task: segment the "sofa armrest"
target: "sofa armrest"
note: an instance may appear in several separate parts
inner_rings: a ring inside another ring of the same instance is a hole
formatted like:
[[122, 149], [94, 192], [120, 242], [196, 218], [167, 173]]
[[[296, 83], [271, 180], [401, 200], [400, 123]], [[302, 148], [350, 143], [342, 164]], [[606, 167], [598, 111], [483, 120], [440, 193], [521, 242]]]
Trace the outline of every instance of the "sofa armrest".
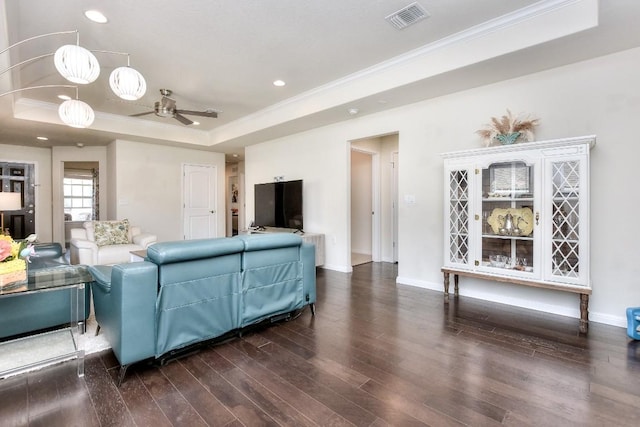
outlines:
[[94, 266], [90, 267], [94, 280], [92, 287], [94, 298], [94, 308], [98, 322], [105, 333], [119, 362], [123, 366], [155, 356], [155, 340], [156, 336], [155, 325], [155, 311], [157, 295], [157, 267], [152, 263], [144, 262], [115, 265], [114, 267]]
[[74, 229], [70, 229], [70, 239], [73, 239], [88, 240], [87, 233], [85, 229], [83, 228], [72, 228]]
[[98, 263], [98, 246], [93, 242], [87, 240], [75, 239], [71, 239], [70, 244], [70, 252], [71, 250], [70, 258], [71, 264], [75, 264], [94, 265]]
[[316, 277], [315, 254], [315, 245], [308, 243], [303, 243], [301, 246], [301, 258], [303, 266], [303, 291], [305, 300], [305, 304], [315, 304], [316, 300]]
[[58, 243], [35, 243], [33, 246], [37, 256], [42, 258], [46, 257], [47, 258], [58, 258], [63, 255], [62, 246]]
[[89, 266], [89, 270], [93, 278], [93, 282], [91, 283], [91, 287], [98, 290], [102, 294], [109, 294], [111, 286], [111, 278], [112, 266], [107, 266], [96, 265], [94, 266]]
[[145, 249], [149, 246], [157, 241], [157, 236], [152, 234], [146, 233], [139, 233], [141, 234], [137, 234], [132, 237], [132, 241], [133, 243], [142, 247]]

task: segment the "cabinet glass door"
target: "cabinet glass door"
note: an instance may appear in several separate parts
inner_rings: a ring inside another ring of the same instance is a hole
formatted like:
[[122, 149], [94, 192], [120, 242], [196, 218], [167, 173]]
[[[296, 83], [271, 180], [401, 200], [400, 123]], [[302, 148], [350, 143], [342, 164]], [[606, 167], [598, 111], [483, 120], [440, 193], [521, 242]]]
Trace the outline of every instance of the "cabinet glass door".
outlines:
[[535, 164], [528, 164], [521, 161], [494, 163], [481, 170], [481, 226], [481, 244], [480, 259], [476, 261], [479, 266], [497, 274], [519, 275], [531, 278], [537, 269], [534, 263], [538, 260], [534, 255], [535, 251], [534, 226], [536, 212], [534, 205]]
[[464, 169], [462, 170], [453, 170], [449, 172], [448, 187], [449, 194], [448, 201], [448, 215], [449, 231], [448, 254], [448, 263], [453, 264], [469, 264], [470, 245], [469, 226], [470, 179], [468, 170]]
[[579, 160], [561, 160], [550, 162], [551, 168], [551, 213], [552, 217], [551, 248], [551, 276], [562, 277], [563, 281], [580, 278], [581, 264], [581, 229], [583, 225], [582, 220], [587, 216], [580, 209], [580, 189], [581, 177]]

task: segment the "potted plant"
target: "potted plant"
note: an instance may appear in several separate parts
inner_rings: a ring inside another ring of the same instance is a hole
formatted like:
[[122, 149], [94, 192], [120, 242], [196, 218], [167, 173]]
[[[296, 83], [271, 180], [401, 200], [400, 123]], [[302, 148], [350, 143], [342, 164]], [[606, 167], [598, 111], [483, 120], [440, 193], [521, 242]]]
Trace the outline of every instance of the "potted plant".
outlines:
[[499, 118], [495, 117], [491, 117], [491, 123], [485, 125], [485, 128], [476, 131], [485, 141], [486, 146], [497, 145], [507, 145], [522, 141], [532, 141], [534, 138], [534, 129], [539, 123], [539, 119], [530, 117], [522, 118], [514, 116], [507, 108], [507, 114]]

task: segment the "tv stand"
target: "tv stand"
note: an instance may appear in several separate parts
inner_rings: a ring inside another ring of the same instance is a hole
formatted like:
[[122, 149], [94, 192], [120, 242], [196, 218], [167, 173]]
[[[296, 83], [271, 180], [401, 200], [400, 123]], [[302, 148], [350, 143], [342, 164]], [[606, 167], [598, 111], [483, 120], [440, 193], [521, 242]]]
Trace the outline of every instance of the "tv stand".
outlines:
[[314, 244], [315, 246], [315, 254], [316, 266], [320, 266], [324, 264], [325, 259], [324, 248], [324, 234], [306, 232], [301, 229], [295, 229], [271, 227], [265, 227], [259, 226], [257, 227], [251, 227], [245, 231], [248, 234], [258, 234], [281, 233], [291, 233], [300, 235], [304, 242]]

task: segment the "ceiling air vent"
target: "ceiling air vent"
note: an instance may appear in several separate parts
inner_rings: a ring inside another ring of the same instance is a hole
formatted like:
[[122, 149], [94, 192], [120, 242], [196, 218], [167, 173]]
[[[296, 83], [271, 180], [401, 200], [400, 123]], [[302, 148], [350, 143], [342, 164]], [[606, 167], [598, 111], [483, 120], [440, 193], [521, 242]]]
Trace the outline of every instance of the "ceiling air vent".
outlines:
[[405, 28], [425, 18], [429, 17], [429, 13], [420, 5], [416, 1], [400, 10], [388, 15], [385, 19], [396, 28], [400, 30]]

